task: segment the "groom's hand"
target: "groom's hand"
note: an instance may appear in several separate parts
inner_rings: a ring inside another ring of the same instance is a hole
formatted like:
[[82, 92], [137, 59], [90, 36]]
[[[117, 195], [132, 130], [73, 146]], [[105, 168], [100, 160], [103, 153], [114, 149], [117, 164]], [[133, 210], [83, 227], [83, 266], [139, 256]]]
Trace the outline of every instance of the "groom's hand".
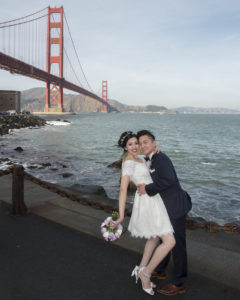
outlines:
[[144, 184], [140, 184], [137, 186], [138, 192], [140, 195], [140, 196], [146, 194], [145, 186], [147, 185]]
[[162, 149], [156, 145], [154, 150], [153, 151], [154, 154], [158, 154], [158, 153], [162, 152]]

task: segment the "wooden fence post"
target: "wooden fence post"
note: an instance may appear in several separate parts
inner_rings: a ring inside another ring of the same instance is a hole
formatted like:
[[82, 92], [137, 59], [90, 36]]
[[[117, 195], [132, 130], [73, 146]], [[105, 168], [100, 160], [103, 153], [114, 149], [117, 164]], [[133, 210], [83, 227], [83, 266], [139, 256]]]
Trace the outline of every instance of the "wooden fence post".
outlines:
[[25, 215], [27, 211], [27, 208], [24, 202], [24, 170], [23, 166], [19, 165], [15, 165], [13, 166], [12, 175], [12, 214], [15, 215]]

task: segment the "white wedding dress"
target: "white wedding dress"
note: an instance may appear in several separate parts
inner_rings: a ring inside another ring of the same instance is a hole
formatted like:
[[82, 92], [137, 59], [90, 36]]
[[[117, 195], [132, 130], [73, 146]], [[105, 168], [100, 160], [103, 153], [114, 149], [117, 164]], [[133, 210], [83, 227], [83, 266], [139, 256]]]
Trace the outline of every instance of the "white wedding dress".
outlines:
[[[169, 233], [174, 233], [166, 208], [160, 195], [156, 194], [155, 196], [151, 197], [146, 194], [140, 196], [136, 190], [132, 212], [131, 218], [129, 224], [128, 229], [133, 237], [137, 237], [149, 239], [151, 237], [160, 237]], [[122, 176], [129, 175], [132, 182], [136, 185], [143, 183], [148, 184], [153, 182], [148, 168], [145, 163], [144, 159], [140, 155], [139, 157], [143, 163], [131, 160], [126, 160], [122, 165]]]

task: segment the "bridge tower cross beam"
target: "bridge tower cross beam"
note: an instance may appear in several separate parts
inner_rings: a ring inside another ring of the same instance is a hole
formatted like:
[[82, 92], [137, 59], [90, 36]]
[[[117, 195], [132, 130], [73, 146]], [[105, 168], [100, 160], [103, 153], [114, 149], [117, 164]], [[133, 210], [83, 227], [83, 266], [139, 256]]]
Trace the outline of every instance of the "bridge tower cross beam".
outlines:
[[[52, 8], [48, 7], [48, 14], [47, 35], [47, 42], [46, 65], [46, 69], [48, 73], [51, 73], [51, 68], [53, 64], [58, 64], [58, 76], [63, 79], [63, 7], [57, 8]], [[62, 85], [57, 83], [47, 82], [46, 87], [46, 102], [44, 112], [63, 112], [63, 89]], [[52, 56], [52, 45], [59, 45], [59, 56]], [[53, 16], [53, 20], [51, 20], [51, 15], [60, 14], [60, 21], [55, 21]], [[58, 37], [53, 36], [52, 31], [55, 27], [58, 33]]]
[[[107, 80], [103, 80], [102, 83], [102, 99], [104, 99], [107, 103], [108, 101], [108, 84]], [[102, 103], [102, 105], [101, 112], [103, 113], [107, 113], [108, 111], [107, 104]]]

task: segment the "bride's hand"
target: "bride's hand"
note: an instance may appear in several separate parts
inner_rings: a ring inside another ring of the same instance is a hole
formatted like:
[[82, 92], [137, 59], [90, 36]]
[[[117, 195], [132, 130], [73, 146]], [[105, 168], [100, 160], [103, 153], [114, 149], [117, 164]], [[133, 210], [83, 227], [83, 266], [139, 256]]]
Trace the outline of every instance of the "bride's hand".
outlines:
[[118, 218], [116, 221], [110, 220], [110, 227], [111, 229], [115, 229], [123, 220], [122, 218]]
[[155, 154], [161, 152], [162, 152], [161, 148], [157, 146], [155, 146], [155, 148], [153, 152]]

